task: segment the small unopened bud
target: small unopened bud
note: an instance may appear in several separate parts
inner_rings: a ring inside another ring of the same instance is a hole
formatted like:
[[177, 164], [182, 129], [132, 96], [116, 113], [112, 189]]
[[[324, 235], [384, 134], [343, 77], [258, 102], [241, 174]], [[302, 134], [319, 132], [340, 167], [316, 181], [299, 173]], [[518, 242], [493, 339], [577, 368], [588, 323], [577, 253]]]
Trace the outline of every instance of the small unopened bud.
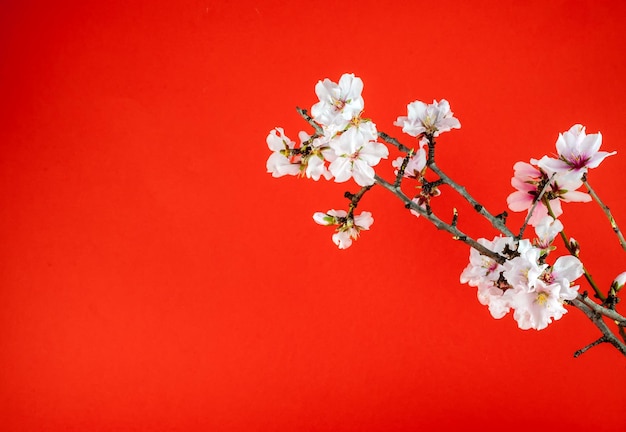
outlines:
[[580, 246], [579, 244], [574, 238], [570, 238], [569, 241], [569, 249], [572, 254], [576, 257], [578, 257], [580, 252]]
[[612, 283], [611, 288], [614, 292], [618, 292], [626, 283], [626, 272], [623, 272], [616, 277]]

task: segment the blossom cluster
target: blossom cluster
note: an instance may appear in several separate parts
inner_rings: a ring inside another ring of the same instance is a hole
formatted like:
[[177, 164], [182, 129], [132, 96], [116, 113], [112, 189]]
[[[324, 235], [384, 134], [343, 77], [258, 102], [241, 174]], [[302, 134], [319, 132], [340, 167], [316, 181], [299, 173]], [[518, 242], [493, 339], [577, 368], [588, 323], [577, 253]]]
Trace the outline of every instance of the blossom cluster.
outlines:
[[537, 237], [532, 244], [527, 240], [519, 240], [509, 237], [498, 237], [491, 241], [479, 239], [479, 243], [507, 259], [501, 264], [473, 249], [470, 252], [470, 262], [461, 275], [460, 281], [478, 288], [477, 297], [481, 303], [488, 306], [493, 318], [501, 318], [513, 308], [514, 318], [522, 329], [543, 329], [553, 320], [559, 320], [567, 311], [563, 306], [563, 302], [576, 298], [578, 287], [572, 283], [584, 273], [582, 264], [577, 257], [577, 243], [571, 238], [568, 246], [572, 255], [559, 257], [552, 266], [545, 263], [548, 254], [553, 250], [552, 241], [563, 229], [563, 225], [557, 218], [563, 213], [561, 202], [588, 202], [592, 199], [587, 193], [577, 190], [583, 185], [588, 169], [597, 167], [607, 157], [616, 153], [599, 151], [602, 139], [601, 133], [586, 135], [584, 126], [577, 124], [559, 136], [556, 143], [557, 157], [544, 156], [540, 159], [531, 159], [530, 163], [516, 162], [511, 183], [516, 190], [507, 197], [507, 204], [512, 211], [528, 211], [528, 224], [535, 227]]
[[[353, 74], [343, 74], [337, 84], [328, 79], [318, 82], [314, 89], [319, 100], [311, 108], [311, 119], [316, 127], [316, 133], [312, 135], [300, 130], [298, 144], [286, 136], [283, 128], [277, 127], [268, 134], [266, 141], [272, 153], [266, 163], [267, 172], [276, 178], [287, 175], [302, 176], [318, 181], [321, 177], [338, 182], [345, 182], [352, 179], [362, 187], [372, 186], [376, 181], [374, 167], [389, 156], [388, 148], [378, 140], [376, 125], [369, 119], [363, 117], [364, 101], [362, 96], [363, 82]], [[437, 137], [441, 133], [460, 128], [460, 122], [453, 115], [448, 102], [444, 99], [429, 104], [419, 101], [413, 101], [407, 105], [407, 115], [398, 117], [394, 124], [402, 128], [403, 132], [418, 139], [418, 148], [410, 155], [402, 177], [422, 180], [427, 163], [426, 147], [430, 138]], [[337, 225], [337, 230], [332, 239], [340, 249], [348, 248], [357, 237], [360, 230], [370, 228], [357, 224], [347, 230], [349, 224], [332, 222], [322, 225]], [[424, 208], [432, 198], [441, 194], [437, 187], [422, 189], [412, 201]], [[397, 173], [405, 161], [402, 156], [391, 162]], [[419, 216], [418, 211], [410, 210], [415, 216]], [[327, 214], [336, 217], [331, 209]], [[315, 215], [315, 220], [320, 223], [321, 219]]]
[[[514, 176], [511, 181], [512, 186], [517, 190], [509, 195], [507, 202], [510, 209], [517, 212], [527, 210], [530, 214], [529, 224], [534, 226], [551, 212], [553, 217], [559, 217], [563, 212], [560, 202], [589, 202], [592, 198], [586, 193], [578, 190], [583, 184], [584, 177], [590, 168], [596, 168], [607, 157], [616, 153], [599, 151], [602, 140], [601, 133], [587, 135], [582, 125], [576, 124], [567, 131], [559, 135], [556, 144], [557, 154], [556, 158], [544, 156], [540, 159], [531, 159], [530, 163], [518, 162], [514, 165]], [[544, 200], [538, 200], [539, 195], [545, 189]]]
[[275, 177], [286, 175], [303, 175], [317, 181], [322, 176], [328, 180], [333, 178], [337, 182], [345, 182], [352, 178], [360, 186], [372, 185], [375, 181], [375, 172], [373, 168], [384, 158], [388, 157], [389, 151], [385, 145], [377, 141], [378, 137], [376, 126], [370, 119], [363, 118], [364, 101], [361, 95], [363, 84], [362, 80], [352, 74], [344, 74], [337, 84], [327, 79], [319, 82], [314, 89], [320, 101], [311, 107], [312, 118], [322, 131], [311, 136], [303, 132], [299, 132], [300, 144], [297, 148], [296, 143], [285, 136], [282, 128], [277, 128], [271, 131], [267, 138], [268, 147], [274, 152], [267, 161], [267, 170]]
[[479, 239], [479, 243], [506, 258], [503, 264], [481, 254], [475, 249], [470, 250], [470, 262], [460, 276], [460, 281], [478, 288], [477, 295], [481, 304], [488, 306], [491, 315], [497, 319], [501, 318], [513, 308], [514, 318], [522, 329], [544, 329], [553, 319], [558, 321], [567, 311], [563, 305], [563, 301], [576, 299], [579, 286], [572, 283], [583, 274], [583, 265], [577, 257], [569, 255], [558, 257], [552, 266], [546, 263], [546, 258], [552, 250], [552, 242], [557, 234], [563, 229], [561, 222], [547, 215], [536, 226], [537, 237], [534, 242], [524, 239], [519, 241], [511, 237], [496, 237], [491, 241]]
[[[448, 185], [466, 198], [478, 212], [484, 215], [483, 207], [434, 165], [435, 137], [461, 126], [445, 99], [428, 104], [420, 101], [413, 101], [407, 105], [407, 115], [398, 116], [394, 124], [415, 140], [415, 147], [409, 148], [379, 132], [371, 120], [363, 117], [364, 103], [362, 96], [363, 82], [353, 74], [344, 74], [337, 83], [327, 79], [318, 82], [314, 89], [319, 99], [311, 108], [311, 116], [302, 111], [303, 116], [316, 131], [311, 135], [303, 131], [298, 134], [299, 144], [287, 137], [282, 128], [277, 127], [268, 134], [266, 141], [272, 153], [265, 166], [274, 178], [289, 175], [346, 182], [351, 179], [363, 189], [357, 194], [345, 193], [351, 201], [349, 211], [333, 209], [313, 214], [313, 219], [318, 224], [335, 228], [332, 240], [339, 249], [349, 248], [363, 230], [369, 230], [374, 220], [370, 212], [353, 213], [364, 193], [377, 182], [400, 197], [414, 215], [423, 215], [437, 225], [431, 216], [430, 200], [440, 194], [439, 185]], [[566, 238], [559, 217], [563, 212], [561, 202], [589, 202], [593, 197], [579, 189], [586, 181], [588, 170], [599, 166], [605, 158], [616, 153], [600, 151], [603, 136], [599, 133], [587, 135], [582, 125], [576, 124], [558, 136], [555, 157], [548, 156], [514, 164], [514, 174], [511, 183], [515, 190], [507, 198], [508, 207], [515, 212], [527, 211], [527, 217], [518, 237], [514, 236], [499, 216], [486, 215], [503, 235], [488, 240], [484, 238], [470, 240], [456, 229], [457, 213], [455, 208], [453, 223], [442, 225], [457, 239], [462, 239], [471, 246], [469, 263], [460, 276], [460, 281], [476, 288], [479, 302], [487, 306], [492, 316], [498, 319], [512, 311], [519, 328], [542, 330], [568, 312], [563, 304], [578, 298], [579, 285], [574, 284], [583, 274], [592, 282], [578, 257], [578, 246], [575, 240]], [[390, 155], [387, 146], [377, 140], [381, 137], [407, 154], [391, 160], [396, 182], [388, 182], [378, 176], [373, 168]], [[417, 194], [413, 197], [405, 195], [399, 186], [405, 178], [416, 182]], [[554, 239], [560, 235], [569, 254], [553, 259]], [[614, 293], [626, 285], [626, 271], [617, 277], [611, 287]], [[531, 239], [521, 238], [527, 224], [534, 227], [535, 237]], [[426, 178], [429, 169], [440, 177], [432, 182]]]

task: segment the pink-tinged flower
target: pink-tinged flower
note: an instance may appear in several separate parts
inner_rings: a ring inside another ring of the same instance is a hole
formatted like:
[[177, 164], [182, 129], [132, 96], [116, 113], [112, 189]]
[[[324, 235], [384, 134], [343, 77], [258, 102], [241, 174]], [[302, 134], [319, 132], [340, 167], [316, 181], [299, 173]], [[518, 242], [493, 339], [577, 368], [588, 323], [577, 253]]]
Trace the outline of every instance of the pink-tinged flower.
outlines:
[[616, 152], [610, 152], [599, 151], [602, 141], [602, 137], [601, 133], [586, 135], [584, 125], [576, 124], [567, 131], [559, 135], [556, 144], [558, 154], [558, 158], [550, 158], [545, 156], [538, 162], [538, 166], [547, 171], [559, 172], [570, 171], [575, 171], [581, 175], [587, 172], [588, 168], [596, 168], [606, 157], [616, 154]]
[[357, 127], [350, 127], [338, 137], [330, 141], [330, 145], [337, 157], [330, 164], [329, 169], [334, 177], [336, 182], [344, 182], [352, 178], [361, 186], [368, 186], [375, 183], [375, 172], [372, 167], [378, 164], [382, 158], [387, 158], [388, 154], [388, 149], [384, 144], [374, 141], [368, 141]]
[[349, 217], [346, 211], [333, 209], [325, 213], [317, 212], [312, 216], [317, 224], [328, 226], [333, 225], [337, 225], [336, 231], [332, 237], [333, 242], [337, 245], [339, 249], [345, 249], [351, 246], [353, 241], [357, 239], [361, 230], [368, 230], [374, 221], [371, 213], [366, 211], [356, 216]]
[[348, 124], [351, 119], [358, 116], [364, 108], [364, 102], [361, 94], [363, 87], [363, 83], [361, 79], [352, 74], [343, 74], [337, 84], [327, 79], [323, 81], [319, 81], [315, 87], [315, 91], [320, 101], [311, 107], [311, 113], [314, 120], [318, 123], [325, 126], [337, 125], [341, 128]]
[[295, 146], [295, 142], [285, 136], [283, 128], [277, 127], [268, 134], [266, 141], [269, 148], [273, 152], [268, 159], [266, 164], [267, 172], [272, 174], [273, 177], [280, 177], [286, 175], [298, 175], [300, 172], [300, 164], [299, 157], [294, 157], [292, 150]]
[[563, 300], [571, 300], [576, 298], [579, 285], [573, 285], [573, 282], [583, 275], [584, 269], [580, 260], [576, 257], [569, 255], [558, 257], [553, 265], [548, 268], [540, 278], [545, 282], [549, 284], [557, 283], [561, 288], [559, 294], [559, 298]]
[[453, 128], [457, 129], [461, 127], [460, 122], [454, 117], [449, 104], [444, 98], [438, 103], [435, 99], [432, 104], [426, 104], [420, 101], [414, 101], [407, 105], [408, 116], [398, 116], [394, 125], [402, 127], [402, 131], [412, 136], [417, 137], [424, 135], [428, 135], [436, 137], [441, 133], [449, 131]]
[[564, 307], [560, 293], [561, 289], [559, 284], [555, 283], [551, 284], [546, 284], [542, 280], [538, 280], [534, 289], [526, 291], [522, 290], [518, 290], [512, 299], [512, 306], [514, 309], [514, 319], [518, 322], [518, 327], [525, 330], [532, 328], [537, 330], [541, 330], [545, 328], [554, 320], [560, 319], [568, 311]]
[[563, 224], [557, 219], [555, 219], [551, 216], [547, 215], [536, 223], [535, 228], [535, 232], [537, 236], [535, 243], [535, 245], [543, 250], [549, 249], [554, 239], [563, 229]]
[[[575, 172], [559, 172], [553, 173], [545, 171], [525, 162], [517, 162], [514, 166], [514, 176], [511, 181], [512, 186], [518, 190], [507, 197], [507, 203], [510, 209], [517, 212], [531, 209], [535, 201], [546, 184], [548, 185], [542, 199], [548, 199], [555, 217], [562, 215], [561, 201], [568, 202], [588, 202], [592, 200], [588, 194], [576, 190], [582, 185], [582, 180]], [[548, 213], [547, 208], [543, 202], [538, 202], [529, 221], [529, 225], [536, 226]]]
[[[460, 283], [467, 283], [471, 286], [477, 286], [481, 283], [486, 282], [494, 282], [498, 280], [501, 272], [505, 269], [499, 263], [492, 258], [481, 254], [478, 250], [471, 248], [468, 266], [464, 269], [460, 277]], [[496, 253], [501, 253], [507, 247], [511, 250], [516, 250], [515, 239], [508, 237], [495, 237], [492, 242], [482, 238], [477, 239], [479, 244]]]
[[[420, 177], [422, 172], [425, 167], [427, 162], [425, 149], [421, 148], [409, 159], [402, 177], [416, 179]], [[391, 163], [394, 168], [396, 168], [393, 175], [398, 175], [398, 171], [401, 167], [405, 157], [399, 157]]]
[[[470, 261], [467, 267], [463, 271], [460, 277], [461, 283], [467, 283], [471, 286], [477, 287], [477, 296], [480, 303], [487, 306], [492, 316], [497, 319], [502, 318], [510, 309], [510, 296], [511, 286], [503, 275], [504, 267], [492, 258], [482, 255], [476, 249], [470, 249]], [[509, 237], [496, 237], [493, 241], [489, 241], [483, 238], [477, 239], [479, 243], [494, 252], [501, 254], [506, 250], [511, 251], [515, 251], [517, 247], [513, 238]]]

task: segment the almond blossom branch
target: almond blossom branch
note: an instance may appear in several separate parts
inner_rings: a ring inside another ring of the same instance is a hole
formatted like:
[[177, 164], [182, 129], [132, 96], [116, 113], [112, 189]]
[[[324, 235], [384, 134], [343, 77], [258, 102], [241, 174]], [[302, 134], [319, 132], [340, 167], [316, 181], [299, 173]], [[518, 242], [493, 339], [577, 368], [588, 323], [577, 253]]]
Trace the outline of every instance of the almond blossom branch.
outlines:
[[489, 257], [501, 264], [505, 262], [506, 258], [492, 251], [479, 243], [471, 237], [456, 228], [456, 222], [454, 225], [448, 224], [441, 220], [431, 211], [426, 210], [413, 201], [398, 188], [379, 176], [375, 175], [376, 182], [395, 195], [404, 203], [406, 207], [417, 212], [429, 221], [438, 229], [449, 232], [455, 240], [459, 240], [467, 244], [481, 253], [481, 254]]
[[601, 208], [609, 220], [610, 223], [613, 230], [617, 236], [620, 244], [626, 252], [626, 241], [623, 235], [611, 213], [609, 207], [603, 203], [599, 197], [587, 181], [586, 176], [583, 176], [583, 183], [588, 190], [588, 192]]
[[494, 216], [482, 205], [469, 194], [464, 186], [462, 186], [455, 182], [440, 169], [434, 161], [428, 165], [430, 169], [438, 175], [443, 181], [443, 182], [451, 187], [464, 198], [467, 202], [471, 204], [475, 211], [476, 211], [488, 220], [489, 220], [493, 227], [506, 236], [513, 237], [513, 233], [506, 226], [503, 221], [505, 214]]
[[[339, 249], [345, 249], [373, 224], [372, 213], [365, 211], [355, 216], [356, 209], [364, 195], [376, 184], [391, 192], [414, 214], [425, 218], [439, 230], [443, 230], [470, 246], [469, 263], [460, 275], [460, 281], [477, 288], [481, 303], [488, 306], [492, 316], [499, 319], [513, 309], [519, 328], [542, 330], [565, 314], [564, 303], [580, 309], [601, 332], [601, 337], [575, 352], [575, 358], [599, 344], [609, 343], [626, 357], [626, 318], [616, 311], [618, 292], [626, 283], [626, 270], [616, 277], [605, 296], [579, 258], [579, 246], [573, 239], [569, 239], [556, 217], [563, 213], [560, 202], [587, 202], [595, 199], [609, 220], [622, 248], [626, 251], [626, 241], [610, 212], [586, 180], [585, 173], [616, 152], [599, 151], [602, 134], [586, 134], [584, 125], [576, 124], [557, 138], [557, 158], [545, 157], [515, 164], [512, 185], [516, 190], [507, 197], [508, 208], [514, 212], [529, 211], [516, 237], [506, 225], [506, 211], [494, 216], [465, 189], [436, 165], [436, 140], [440, 134], [462, 127], [445, 99], [428, 104], [417, 100], [407, 104], [407, 115], [398, 116], [393, 125], [402, 127], [402, 132], [418, 140], [415, 148], [407, 147], [398, 140], [378, 130], [371, 120], [363, 117], [362, 80], [353, 74], [343, 74], [338, 83], [326, 79], [316, 84], [315, 91], [319, 99], [308, 111], [297, 107], [297, 112], [315, 131], [312, 135], [300, 130], [298, 143], [285, 136], [283, 128], [275, 127], [265, 139], [272, 152], [265, 165], [273, 177], [292, 175], [318, 180], [322, 177], [340, 183], [353, 179], [361, 188], [357, 193], [345, 192], [349, 209], [314, 213], [313, 218], [317, 224], [336, 227], [332, 239]], [[442, 185], [448, 185], [489, 222], [499, 233], [492, 241], [482, 238], [474, 239], [458, 229], [459, 213], [454, 209], [450, 220], [443, 221], [430, 206], [431, 198], [438, 196]], [[390, 155], [386, 144], [396, 146], [405, 155], [392, 161], [395, 172], [393, 182], [376, 175], [373, 167]], [[545, 258], [555, 247], [551, 244], [559, 233], [570, 256], [560, 256], [550, 265]], [[419, 193], [413, 200], [402, 191], [404, 178], [416, 179]], [[579, 285], [573, 283], [583, 274], [594, 291], [596, 298], [589, 298], [586, 292], [578, 295]], [[534, 226], [537, 238], [531, 240], [522, 238], [528, 225]], [[584, 183], [589, 193], [577, 191]]]
[[[514, 237], [513, 233], [505, 225], [503, 220], [504, 214], [497, 216], [492, 215], [489, 211], [468, 193], [465, 187], [458, 184], [442, 171], [436, 164], [434, 158], [434, 154], [435, 142], [433, 136], [427, 136], [429, 149], [428, 156], [427, 165], [443, 182], [451, 187], [465, 199], [477, 212], [490, 221], [493, 226], [504, 235]], [[383, 132], [377, 133], [384, 141], [397, 147], [400, 151], [407, 152], [413, 150], [401, 143], [396, 139]]]

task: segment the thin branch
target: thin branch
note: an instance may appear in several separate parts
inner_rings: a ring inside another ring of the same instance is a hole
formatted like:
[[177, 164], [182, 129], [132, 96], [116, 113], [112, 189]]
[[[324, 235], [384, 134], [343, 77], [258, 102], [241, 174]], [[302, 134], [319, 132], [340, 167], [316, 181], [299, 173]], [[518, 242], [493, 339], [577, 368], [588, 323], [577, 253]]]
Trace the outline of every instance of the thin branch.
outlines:
[[407, 167], [410, 160], [413, 155], [413, 149], [410, 149], [409, 151], [403, 160], [401, 166], [398, 170], [394, 184], [394, 188], [399, 188], [401, 184], [406, 168]]
[[613, 309], [607, 308], [594, 302], [594, 301], [587, 296], [579, 295], [579, 299], [587, 306], [592, 309], [596, 313], [605, 316], [610, 319], [615, 321], [618, 325], [622, 326], [626, 326], [626, 318]]
[[377, 175], [375, 175], [376, 182], [395, 195], [404, 202], [405, 206], [417, 212], [429, 221], [438, 229], [451, 233], [454, 239], [462, 241], [478, 251], [483, 255], [487, 256], [502, 264], [506, 261], [506, 258], [494, 252], [477, 242], [477, 241], [461, 231], [455, 226], [446, 223], [440, 219], [431, 211], [426, 210], [413, 201], [398, 188]]
[[607, 217], [610, 223], [613, 230], [617, 236], [620, 244], [626, 252], [626, 241], [614, 218], [613, 217], [608, 206], [604, 204], [596, 193], [592, 188], [585, 177], [583, 177], [583, 182], [589, 193], [592, 197], [599, 205]]
[[[490, 221], [493, 226], [504, 235], [510, 237], [514, 237], [513, 233], [505, 225], [502, 218], [493, 215], [488, 211], [476, 200], [467, 192], [466, 188], [460, 185], [454, 181], [447, 175], [435, 164], [434, 157], [434, 140], [432, 136], [428, 136], [429, 146], [428, 160], [427, 165], [435, 174], [437, 174], [444, 183], [450, 186], [466, 200], [477, 212]], [[386, 142], [395, 146], [401, 151], [406, 152], [413, 151], [409, 147], [405, 146], [396, 139], [383, 132], [378, 132], [379, 137]]]
[[580, 297], [570, 301], [569, 303], [582, 311], [594, 324], [602, 332], [603, 336], [593, 343], [588, 345], [582, 349], [577, 351], [573, 356], [577, 357], [592, 347], [604, 342], [609, 343], [615, 347], [619, 352], [626, 356], [626, 345], [617, 338], [611, 331], [603, 320], [601, 315], [597, 313], [590, 307], [586, 303], [581, 300]]
[[387, 134], [383, 132], [378, 132], [378, 136], [386, 142], [393, 145], [399, 149], [401, 151], [407, 153], [411, 151], [412, 151], [412, 149], [406, 146], [401, 143], [395, 138], [391, 137]]
[[504, 223], [502, 218], [493, 215], [482, 205], [467, 192], [466, 188], [460, 185], [454, 181], [448, 176], [433, 162], [428, 167], [444, 181], [444, 183], [450, 186], [466, 200], [474, 209], [476, 211], [488, 220], [492, 225], [495, 228], [507, 237], [514, 237], [514, 235]]
[[321, 126], [315, 122], [315, 120], [308, 114], [307, 110], [303, 109], [299, 107], [296, 107], [297, 112], [315, 129], [316, 133], [316, 134], [321, 135], [320, 136], [324, 134]]
[[[593, 289], [595, 293], [596, 297], [603, 301], [607, 300], [603, 293], [602, 293], [591, 275], [583, 265], [583, 273], [588, 282]], [[564, 245], [568, 251], [572, 256], [578, 257], [576, 251], [572, 249], [572, 247], [568, 237], [563, 228], [559, 234], [563, 241]], [[556, 219], [557, 219], [549, 203], [549, 200], [545, 199], [543, 201], [547, 209], [549, 215]]]
[[535, 210], [537, 206], [541, 201], [549, 186], [553, 178], [555, 177], [556, 173], [554, 173], [550, 178], [544, 185], [541, 190], [539, 194], [535, 199], [534, 203], [530, 209], [517, 237], [515, 237], [519, 240], [521, 239], [531, 217]]
[[362, 187], [360, 191], [355, 194], [347, 192], [343, 195], [350, 200], [349, 210], [348, 211], [347, 218], [351, 218], [353, 215], [355, 209], [357, 208], [358, 204], [365, 193], [371, 189], [374, 186], [372, 185]]
[[590, 349], [602, 343], [608, 342], [608, 339], [605, 337], [607, 336], [603, 336], [591, 343], [579, 350], [577, 350], [574, 354], [575, 359]]

